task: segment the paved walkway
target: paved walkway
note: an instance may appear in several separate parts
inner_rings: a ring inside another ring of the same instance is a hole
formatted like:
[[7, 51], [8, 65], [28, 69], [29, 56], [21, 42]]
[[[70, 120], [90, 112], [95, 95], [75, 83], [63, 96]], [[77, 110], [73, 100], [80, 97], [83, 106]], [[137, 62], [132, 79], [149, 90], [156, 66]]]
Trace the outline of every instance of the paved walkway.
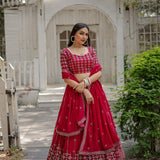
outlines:
[[[33, 106], [19, 106], [19, 119], [20, 129], [21, 145], [23, 148], [24, 156], [23, 160], [46, 160], [48, 152], [52, 139], [54, 128], [54, 127], [58, 113], [58, 110], [53, 108], [54, 107], [38, 107], [40, 108]], [[129, 154], [127, 150], [133, 145], [133, 141], [129, 141], [123, 142], [122, 140], [122, 144], [126, 154], [127, 159], [129, 156]], [[120, 138], [120, 131], [121, 130], [117, 129], [118, 134]]]

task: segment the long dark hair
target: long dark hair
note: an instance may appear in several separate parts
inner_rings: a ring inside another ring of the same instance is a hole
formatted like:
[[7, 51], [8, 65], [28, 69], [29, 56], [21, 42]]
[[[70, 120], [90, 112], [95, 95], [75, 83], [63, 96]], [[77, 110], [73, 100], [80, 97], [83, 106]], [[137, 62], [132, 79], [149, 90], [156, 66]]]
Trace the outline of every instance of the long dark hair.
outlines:
[[[77, 31], [81, 29], [82, 28], [87, 28], [89, 33], [89, 29], [88, 25], [87, 25], [83, 23], [78, 23], [74, 25], [70, 35], [69, 37], [69, 41], [68, 46], [69, 48], [73, 43], [71, 40], [71, 37], [75, 35]], [[88, 37], [87, 41], [82, 45], [85, 46], [90, 46], [90, 38], [88, 33]], [[72, 38], [73, 42], [74, 40], [74, 38]]]

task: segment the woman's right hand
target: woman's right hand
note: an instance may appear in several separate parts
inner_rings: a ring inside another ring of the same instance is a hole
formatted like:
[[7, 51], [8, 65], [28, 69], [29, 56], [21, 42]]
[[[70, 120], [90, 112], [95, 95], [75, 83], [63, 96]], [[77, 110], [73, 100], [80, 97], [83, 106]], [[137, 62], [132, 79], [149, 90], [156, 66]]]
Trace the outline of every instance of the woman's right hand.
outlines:
[[94, 105], [94, 99], [92, 95], [88, 89], [84, 89], [83, 93], [87, 102], [87, 104], [91, 104], [91, 101]]

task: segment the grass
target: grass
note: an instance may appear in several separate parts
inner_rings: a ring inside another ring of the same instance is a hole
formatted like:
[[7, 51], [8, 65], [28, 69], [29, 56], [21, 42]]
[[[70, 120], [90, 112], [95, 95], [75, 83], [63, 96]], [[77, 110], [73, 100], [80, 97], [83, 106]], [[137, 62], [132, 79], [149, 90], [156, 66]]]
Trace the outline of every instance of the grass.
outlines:
[[0, 160], [20, 160], [23, 156], [24, 158], [24, 155], [22, 151], [22, 148], [19, 149], [18, 147], [11, 147], [13, 148], [9, 148], [6, 152], [2, 151], [0, 151]]

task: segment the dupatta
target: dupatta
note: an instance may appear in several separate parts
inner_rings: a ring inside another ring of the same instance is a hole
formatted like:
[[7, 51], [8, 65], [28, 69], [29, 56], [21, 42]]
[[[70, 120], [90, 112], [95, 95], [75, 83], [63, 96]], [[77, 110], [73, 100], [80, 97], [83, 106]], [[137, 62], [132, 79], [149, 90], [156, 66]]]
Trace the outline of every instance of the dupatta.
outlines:
[[[86, 101], [82, 93], [79, 93], [74, 90], [73, 89], [73, 88], [68, 85], [67, 84], [65, 91], [60, 109], [59, 117], [58, 117], [56, 125], [56, 130], [58, 134], [66, 136], [72, 136], [80, 133], [81, 129], [81, 127], [84, 127], [86, 118]], [[73, 75], [73, 74], [66, 72], [62, 72], [62, 77], [71, 79], [79, 83], [79, 82]], [[89, 77], [96, 73], [102, 69], [99, 63], [97, 63], [93, 68], [90, 73]]]

